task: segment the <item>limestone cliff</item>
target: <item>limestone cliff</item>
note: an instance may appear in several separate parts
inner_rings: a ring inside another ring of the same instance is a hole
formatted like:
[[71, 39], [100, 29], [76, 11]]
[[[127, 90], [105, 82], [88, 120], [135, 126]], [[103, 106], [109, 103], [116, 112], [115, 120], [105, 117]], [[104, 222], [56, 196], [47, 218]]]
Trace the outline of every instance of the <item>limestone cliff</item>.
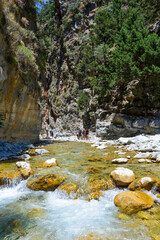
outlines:
[[[141, 133], [146, 133], [151, 134], [160, 133], [160, 105], [158, 100], [154, 105], [151, 101], [154, 85], [149, 88], [145, 88], [141, 82], [135, 80], [126, 85], [125, 94], [122, 89], [117, 87], [113, 88], [107, 96], [101, 96], [94, 91], [86, 79], [90, 77], [92, 73], [85, 72], [85, 67], [78, 68], [83, 56], [83, 46], [88, 46], [91, 29], [94, 24], [95, 15], [97, 11], [106, 1], [91, 1], [93, 0], [81, 1], [78, 0], [74, 1], [70, 0], [68, 1], [55, 1], [55, 12], [52, 14], [55, 16], [54, 29], [54, 34], [52, 38], [52, 50], [49, 54], [46, 73], [43, 77], [43, 100], [42, 102], [43, 116], [42, 136], [51, 137], [57, 133], [75, 133], [78, 127], [87, 127], [96, 132], [98, 136], [109, 137], [126, 136], [130, 136]], [[86, 97], [81, 108], [80, 97], [83, 92]], [[123, 9], [128, 9], [124, 5]]]
[[41, 126], [41, 121], [39, 108], [37, 103], [40, 92], [37, 81], [39, 72], [36, 62], [36, 44], [34, 31], [36, 30], [36, 13], [34, 3], [34, 1], [12, 1], [2, 0], [0, 4], [0, 124], [0, 141], [17, 142], [33, 142], [38, 140]]

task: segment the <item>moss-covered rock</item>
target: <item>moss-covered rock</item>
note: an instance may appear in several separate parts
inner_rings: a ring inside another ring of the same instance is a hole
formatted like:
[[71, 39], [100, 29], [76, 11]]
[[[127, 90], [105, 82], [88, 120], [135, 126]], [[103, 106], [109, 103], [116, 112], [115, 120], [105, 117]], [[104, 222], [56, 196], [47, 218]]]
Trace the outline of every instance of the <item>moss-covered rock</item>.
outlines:
[[107, 182], [103, 180], [93, 180], [95, 181], [91, 182], [89, 186], [87, 187], [86, 192], [88, 193], [95, 192], [100, 190], [104, 191], [102, 190], [107, 190], [108, 188]]
[[128, 186], [129, 190], [139, 190], [143, 189], [147, 190], [151, 190], [151, 188], [155, 185], [156, 181], [156, 179], [155, 178], [147, 177], [142, 177], [144, 178], [140, 178], [135, 180]]
[[21, 175], [18, 171], [10, 170], [6, 170], [4, 171], [0, 171], [0, 185], [2, 185], [14, 182], [15, 181], [20, 181], [21, 177]]
[[54, 175], [48, 174], [50, 175], [48, 175], [41, 177], [40, 177], [33, 179], [28, 180], [27, 185], [27, 187], [33, 190], [38, 191], [42, 190], [43, 191], [53, 191], [58, 187], [65, 181], [65, 177], [64, 176]]
[[77, 189], [77, 186], [73, 183], [67, 183], [65, 184], [64, 184], [59, 187], [58, 186], [58, 190], [60, 190], [68, 194], [69, 196], [71, 193], [75, 193]]

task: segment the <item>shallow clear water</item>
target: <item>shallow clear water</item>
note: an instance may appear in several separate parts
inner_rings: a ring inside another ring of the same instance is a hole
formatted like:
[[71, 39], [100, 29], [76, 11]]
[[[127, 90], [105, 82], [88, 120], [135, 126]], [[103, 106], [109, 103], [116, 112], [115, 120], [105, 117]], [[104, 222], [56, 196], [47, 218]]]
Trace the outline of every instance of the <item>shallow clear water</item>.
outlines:
[[[100, 239], [121, 240], [129, 239], [132, 240], [152, 240], [154, 236], [160, 237], [156, 231], [149, 230], [145, 221], [134, 216], [130, 217], [126, 220], [122, 220], [117, 217], [118, 211], [114, 204], [114, 199], [115, 195], [125, 190], [120, 189], [108, 190], [104, 194], [99, 201], [95, 200], [85, 201], [86, 196], [82, 194], [79, 198], [74, 200], [74, 196], [69, 197], [61, 192], [57, 190], [53, 192], [45, 192], [41, 191], [37, 192], [30, 190], [26, 187], [27, 179], [14, 186], [4, 187], [0, 189], [0, 239], [15, 240], [15, 239], [34, 240], [75, 240], [92, 232], [97, 234], [103, 238]], [[99, 150], [91, 148], [89, 144], [81, 143], [56, 143], [42, 147], [48, 149], [51, 154], [44, 156], [33, 156], [30, 162], [33, 167], [35, 174], [40, 175], [48, 173], [57, 173], [66, 176], [66, 181], [76, 183], [83, 194], [87, 185], [91, 178], [98, 179], [109, 179], [109, 174], [117, 165], [112, 165], [110, 160], [117, 156], [114, 152], [118, 149], [114, 147], [109, 147], [105, 150]], [[138, 175], [143, 174], [145, 177], [147, 173], [154, 175], [160, 172], [159, 165], [152, 165], [152, 171], [147, 164], [142, 164], [141, 174], [139, 164], [132, 162], [126, 165]], [[41, 163], [53, 156], [58, 160], [59, 167], [45, 169], [41, 168]], [[0, 168], [15, 168], [15, 162], [9, 163], [2, 163]], [[88, 172], [87, 168], [91, 166], [97, 168], [98, 172]], [[134, 155], [134, 152], [127, 152], [127, 155]]]

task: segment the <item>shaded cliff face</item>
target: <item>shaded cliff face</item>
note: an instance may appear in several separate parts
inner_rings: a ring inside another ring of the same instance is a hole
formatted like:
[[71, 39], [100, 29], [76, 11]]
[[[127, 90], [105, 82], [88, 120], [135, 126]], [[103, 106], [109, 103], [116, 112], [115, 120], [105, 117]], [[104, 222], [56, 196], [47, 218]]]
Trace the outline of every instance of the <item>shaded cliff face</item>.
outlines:
[[42, 133], [45, 136], [52, 136], [57, 133], [68, 132], [74, 133], [79, 127], [83, 128], [83, 111], [80, 111], [78, 104], [78, 99], [83, 89], [88, 87], [83, 82], [83, 74], [76, 73], [77, 64], [80, 60], [82, 55], [82, 48], [87, 42], [89, 35], [89, 29], [91, 24], [93, 24], [95, 13], [98, 8], [99, 4], [94, 1], [55, 1], [55, 12], [53, 13], [55, 17], [54, 31], [55, 33], [52, 39], [52, 51], [49, 55], [46, 74], [43, 80], [43, 103], [42, 101], [43, 116]]
[[36, 31], [36, 20], [35, 18], [36, 14], [33, 1], [27, 2], [29, 1], [1, 1], [0, 8], [1, 13], [0, 18], [0, 95], [0, 114], [1, 118], [0, 131], [0, 141], [17, 142], [34, 142], [38, 140], [41, 126], [41, 121], [39, 108], [37, 103], [40, 92], [37, 81], [39, 72], [36, 62], [35, 45], [36, 43], [34, 33], [32, 30]]
[[[160, 127], [159, 123], [160, 109], [159, 101], [153, 103], [152, 99], [154, 94], [155, 86], [150, 84], [145, 85], [143, 81], [134, 80], [122, 85], [115, 85], [107, 95], [100, 95], [98, 91], [94, 90], [89, 78], [93, 78], [95, 73], [86, 69], [86, 62], [83, 63], [84, 47], [90, 45], [91, 33], [95, 24], [95, 17], [98, 10], [108, 1], [91, 1], [93, 0], [83, 1], [77, 0], [61, 1], [55, 0], [55, 11], [53, 12], [54, 20], [54, 33], [52, 37], [52, 50], [49, 54], [46, 73], [43, 79], [43, 99], [42, 103], [43, 115], [42, 135], [50, 137], [57, 133], [69, 132], [74, 133], [79, 128], [87, 127], [96, 132], [98, 136], [110, 137], [125, 136], [130, 136], [142, 133], [146, 133], [151, 134], [160, 133]], [[94, 55], [101, 55], [102, 48], [97, 48]], [[158, 33], [158, 22], [154, 27], [153, 32]], [[101, 72], [100, 67], [97, 71], [97, 78]], [[116, 48], [113, 46], [110, 50], [110, 52]], [[122, 8], [127, 9], [125, 5]], [[102, 67], [104, 66], [102, 61]]]

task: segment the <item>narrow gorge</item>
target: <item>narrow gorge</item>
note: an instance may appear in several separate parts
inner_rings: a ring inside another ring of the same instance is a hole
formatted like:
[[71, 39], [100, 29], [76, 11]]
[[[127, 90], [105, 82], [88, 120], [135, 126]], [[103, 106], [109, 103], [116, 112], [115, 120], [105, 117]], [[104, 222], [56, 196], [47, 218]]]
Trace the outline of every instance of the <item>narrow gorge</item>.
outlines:
[[160, 240], [160, 80], [160, 3], [156, 0], [27, 0], [0, 0], [0, 240], [123, 240]]

